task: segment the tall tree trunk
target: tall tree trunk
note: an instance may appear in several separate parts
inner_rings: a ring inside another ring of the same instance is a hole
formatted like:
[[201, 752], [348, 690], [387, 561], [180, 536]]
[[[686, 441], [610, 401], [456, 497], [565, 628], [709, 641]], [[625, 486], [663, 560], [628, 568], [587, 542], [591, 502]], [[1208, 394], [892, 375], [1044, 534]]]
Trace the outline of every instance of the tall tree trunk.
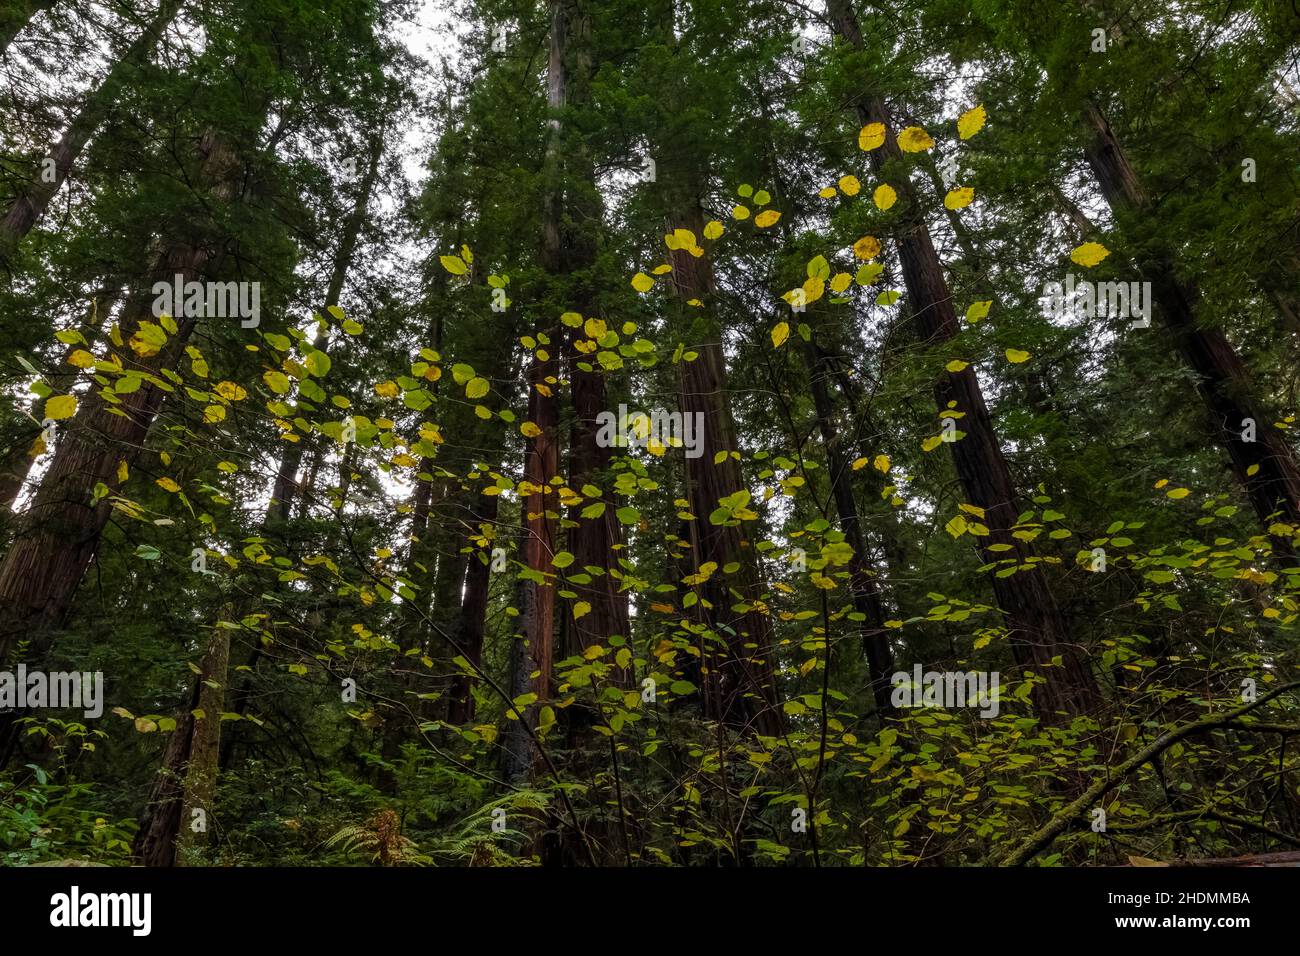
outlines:
[[[1164, 249], [1150, 250], [1143, 248], [1136, 263], [1143, 280], [1151, 283], [1152, 295], [1183, 359], [1197, 375], [1197, 387], [1207, 407], [1215, 436], [1228, 453], [1235, 473], [1265, 528], [1279, 516], [1290, 524], [1300, 523], [1300, 469], [1289, 443], [1256, 406], [1246, 367], [1220, 328], [1197, 323], [1198, 292], [1178, 277], [1172, 261]], [[1118, 219], [1148, 210], [1149, 197], [1102, 111], [1093, 101], [1083, 111], [1090, 138], [1085, 151], [1103, 194]], [[1243, 437], [1249, 421], [1254, 423], [1254, 442]]]
[[[489, 596], [491, 571], [490, 564], [483, 561], [477, 553], [471, 552], [467, 557], [464, 579], [464, 589], [456, 636], [457, 644], [467, 659], [475, 665], [481, 665]], [[466, 674], [459, 673], [453, 678], [449, 692], [448, 723], [462, 724], [474, 719], [475, 703], [472, 691], [474, 680]], [[474, 516], [479, 523], [489, 524], [496, 523], [499, 500], [498, 496], [487, 496], [483, 501], [480, 514]]]
[[[533, 693], [541, 700], [549, 698], [553, 663], [555, 595], [552, 558], [555, 552], [555, 487], [551, 482], [558, 474], [558, 412], [555, 390], [558, 385], [559, 364], [553, 353], [539, 348], [534, 354], [527, 375], [528, 389], [527, 418], [539, 431], [526, 442], [522, 502], [524, 524], [523, 561], [527, 569], [543, 578], [525, 581], [521, 617]], [[563, 263], [561, 172], [562, 127], [559, 115], [565, 104], [565, 12], [563, 0], [551, 0], [551, 25], [547, 79], [548, 128], [549, 132], [543, 175], [548, 183], [542, 226], [541, 262], [545, 271], [559, 274]], [[545, 331], [552, 344], [562, 342], [559, 326], [554, 325]]]
[[39, 12], [51, 8], [56, 0], [6, 0], [6, 6], [0, 13], [0, 55], [5, 52], [15, 37]]
[[893, 655], [888, 636], [879, 582], [868, 558], [867, 542], [852, 489], [850, 461], [834, 419], [835, 411], [826, 382], [831, 370], [811, 340], [803, 343], [803, 352], [814, 402], [814, 409], [826, 456], [832, 495], [841, 529], [854, 554], [848, 565], [850, 577], [850, 594], [856, 611], [863, 615], [861, 634], [863, 652], [867, 661], [873, 699], [878, 712], [883, 714], [891, 711]]
[[[97, 548], [112, 507], [106, 500], [92, 501], [95, 484], [115, 485], [118, 461], [134, 461], [164, 400], [164, 392], [146, 380], [138, 390], [122, 397], [118, 405], [109, 405], [93, 390], [86, 393], [79, 410], [60, 439], [53, 460], [29, 508], [22, 517], [13, 544], [0, 562], [0, 663], [5, 660], [14, 642], [22, 636], [35, 638], [38, 645], [65, 620], [72, 599]], [[132, 297], [120, 323], [125, 339], [133, 335], [140, 322], [151, 318], [152, 281], [170, 281], [177, 273], [189, 282], [220, 257], [219, 251], [198, 240], [174, 241], [156, 263], [146, 287]], [[229, 203], [237, 192], [242, 166], [228, 144], [211, 131], [202, 140], [203, 180], [213, 184], [216, 198]], [[123, 365], [154, 374], [174, 364], [195, 326], [194, 317], [176, 317], [177, 331], [157, 354], [142, 359], [129, 353], [122, 356]]]
[[[603, 213], [590, 156], [581, 136], [564, 127], [563, 118], [553, 115], [548, 153], [548, 187], [544, 265], [562, 291], [567, 307], [585, 316], [597, 305], [590, 275], [597, 256], [597, 229]], [[593, 579], [587, 585], [571, 585], [591, 607], [590, 613], [573, 621], [570, 630], [577, 653], [614, 635], [629, 636], [627, 596], [620, 594], [612, 572], [616, 565], [613, 548], [620, 538], [612, 495], [601, 495], [607, 506], [599, 518], [581, 518], [579, 505], [569, 515], [576, 525], [569, 530], [569, 550], [575, 555], [575, 564]], [[594, 483], [609, 464], [613, 450], [599, 445], [597, 417], [607, 406], [605, 376], [576, 345], [589, 339], [582, 326], [571, 330], [567, 339], [568, 368], [574, 410], [569, 461], [569, 485], [576, 490]], [[589, 98], [591, 25], [578, 0], [552, 0], [551, 58], [548, 67], [548, 106], [569, 112], [586, 104]]]
[[[1100, 693], [1086, 661], [1072, 642], [1044, 574], [1036, 566], [991, 579], [996, 599], [1005, 615], [1015, 660], [1045, 678], [1034, 691], [1035, 710], [1046, 721], [1060, 714], [1077, 715], [1098, 709]], [[949, 445], [956, 473], [970, 503], [981, 509], [990, 534], [978, 540], [986, 563], [1017, 555], [1023, 567], [1029, 555], [1024, 544], [1011, 535], [1020, 512], [1015, 489], [974, 370], [969, 367], [960, 372], [945, 371], [935, 387], [938, 407], [962, 412], [961, 427], [966, 437]], [[896, 242], [911, 307], [922, 341], [933, 346], [956, 337], [959, 327], [944, 274], [909, 178], [897, 171], [903, 160], [887, 105], [880, 95], [865, 94], [854, 103], [861, 124], [883, 123], [886, 133], [884, 145], [868, 153], [874, 173], [894, 186], [902, 212]], [[859, 24], [848, 0], [828, 0], [827, 9], [836, 33], [857, 50], [864, 46]], [[1000, 553], [987, 551], [991, 544], [1008, 544], [1014, 550]]]
[[181, 8], [184, 0], [162, 0], [159, 10], [124, 54], [113, 66], [99, 86], [91, 93], [47, 158], [53, 161], [52, 175], [47, 175], [45, 162], [27, 191], [16, 197], [0, 222], [0, 268], [9, 270], [18, 245], [40, 218], [68, 176], [89, 141], [134, 75], [148, 60], [163, 33]]
[[[366, 171], [361, 181], [356, 200], [342, 226], [340, 241], [335, 253], [321, 314], [326, 315], [331, 307], [337, 307], [348, 272], [351, 268], [374, 188], [377, 182], [384, 143], [385, 124], [381, 124], [371, 133]], [[302, 438], [286, 447], [281, 463], [277, 471], [272, 493], [273, 512], [267, 516], [281, 522], [289, 521], [295, 493], [300, 490], [297, 477], [305, 450]]]
[[[699, 357], [679, 363], [679, 402], [683, 416], [702, 424], [699, 457], [684, 457], [687, 494], [695, 520], [688, 522], [696, 573], [702, 565], [714, 561], [718, 569], [700, 586], [699, 615], [718, 640], [707, 640], [702, 648], [704, 669], [702, 694], [706, 716], [747, 731], [775, 737], [781, 733], [782, 721], [777, 699], [773, 661], [774, 639], [770, 618], [752, 605], [759, 599], [763, 588], [755, 550], [742, 526], [714, 525], [709, 519], [721, 500], [745, 489], [739, 462], [730, 453], [739, 450], [727, 392], [725, 359], [715, 323], [705, 311], [684, 305], [691, 300], [710, 302], [716, 289], [708, 255], [696, 256], [681, 248], [669, 252], [672, 282], [683, 316], [700, 315], [704, 341], [693, 346]], [[670, 228], [685, 228], [701, 238], [706, 220], [694, 186], [680, 188]], [[741, 613], [731, 612], [733, 588], [751, 608]], [[727, 576], [721, 568], [734, 562], [740, 568]], [[714, 456], [727, 453], [719, 462]]]
[[220, 748], [221, 716], [224, 709], [230, 646], [230, 629], [219, 626], [212, 630], [187, 706], [177, 715], [177, 725], [170, 738], [133, 846], [133, 854], [144, 866], [163, 867], [188, 865], [190, 852], [206, 844], [214, 822], [214, 805]]

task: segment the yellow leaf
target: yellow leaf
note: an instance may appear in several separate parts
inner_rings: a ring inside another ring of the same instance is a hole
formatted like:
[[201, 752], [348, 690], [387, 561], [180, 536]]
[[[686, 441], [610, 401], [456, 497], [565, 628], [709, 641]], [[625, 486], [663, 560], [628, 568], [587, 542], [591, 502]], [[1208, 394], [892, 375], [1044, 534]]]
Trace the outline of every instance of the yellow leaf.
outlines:
[[853, 196], [859, 193], [861, 186], [860, 182], [854, 175], [846, 175], [838, 181], [839, 189], [849, 196]]
[[1160, 479], [1152, 486], [1156, 489], [1160, 489], [1164, 487], [1169, 483], [1169, 479]]
[[945, 208], [952, 210], [956, 210], [964, 208], [972, 203], [974, 196], [974, 190], [970, 187], [961, 187], [948, 192], [944, 201]]
[[870, 151], [879, 147], [885, 142], [886, 130], [884, 123], [871, 123], [863, 127], [860, 131], [858, 141], [859, 148], [864, 151]]
[[854, 460], [851, 464], [852, 470], [857, 471], [864, 467], [869, 463], [869, 459], [865, 457], [861, 457]]
[[774, 348], [779, 348], [788, 338], [790, 330], [789, 326], [787, 322], [782, 321], [775, 326], [771, 331], [771, 337]]
[[47, 419], [58, 420], [66, 419], [74, 415], [77, 408], [77, 398], [72, 395], [51, 396], [45, 403], [43, 417]]
[[876, 257], [881, 251], [881, 244], [874, 236], [864, 236], [853, 244], [853, 251], [856, 257], [863, 260], [870, 260]]
[[722, 236], [725, 230], [723, 225], [720, 221], [712, 220], [705, 225], [703, 232], [704, 237], [709, 240], [714, 240]]
[[957, 124], [960, 139], [965, 140], [970, 138], [982, 129], [986, 120], [985, 108], [981, 105], [965, 112], [959, 118]]
[[589, 602], [583, 601], [579, 601], [574, 604], [573, 609], [573, 616], [575, 620], [579, 619], [587, 614], [591, 611], [592, 606]]
[[835, 187], [829, 186], [821, 189], [818, 194], [820, 198], [826, 199], [831, 198], [837, 195], [837, 191]]
[[913, 126], [903, 129], [898, 135], [898, 146], [904, 152], [922, 152], [933, 147], [935, 142], [922, 128]]
[[830, 285], [831, 291], [836, 294], [841, 293], [852, 283], [853, 277], [850, 273], [842, 272], [835, 275], [832, 279]]
[[1089, 268], [1096, 266], [1109, 255], [1109, 250], [1099, 243], [1089, 242], [1081, 245], [1073, 250], [1071, 254], [1071, 260], [1077, 264]]
[[969, 363], [958, 359], [954, 359], [946, 364], [946, 370], [953, 373], [958, 373], [966, 369], [969, 365]]
[[1176, 488], [1167, 492], [1167, 497], [1177, 500], [1185, 497], [1190, 494], [1190, 490], [1186, 488]]
[[652, 272], [655, 276], [666, 274], [672, 272], [673, 268], [670, 264], [661, 264], [653, 269]]
[[1021, 350], [1013, 349], [1006, 349], [1005, 354], [1008, 361], [1014, 364], [1019, 364], [1025, 362], [1031, 357], [1030, 353]]
[[458, 276], [467, 274], [468, 269], [467, 263], [458, 256], [450, 255], [441, 255], [440, 261], [444, 268], [450, 273]]
[[472, 399], [477, 399], [482, 397], [487, 394], [490, 388], [489, 382], [485, 378], [479, 377], [473, 377], [466, 385], [465, 393], [467, 398]]
[[891, 466], [891, 459], [886, 455], [880, 454], [875, 457], [872, 463], [874, 468], [882, 473], [887, 473]]
[[965, 316], [967, 321], [973, 324], [978, 322], [987, 317], [992, 304], [992, 300], [974, 302], [967, 310]]
[[825, 281], [817, 276], [808, 278], [804, 283], [802, 287], [804, 294], [804, 305], [810, 304], [818, 300], [824, 295], [825, 287]]
[[536, 437], [542, 434], [540, 427], [531, 421], [525, 421], [520, 426], [520, 430], [523, 435], [530, 438]]
[[769, 209], [761, 212], [754, 219], [755, 225], [760, 228], [766, 228], [772, 226], [780, 219], [781, 215], [779, 211]]
[[1246, 472], [1247, 476], [1253, 476], [1259, 472], [1260, 468], [1259, 464], [1252, 464], [1247, 468]]
[[223, 381], [218, 383], [215, 390], [221, 397], [231, 401], [239, 401], [244, 399], [247, 395], [246, 390], [238, 384], [228, 381]]
[[374, 390], [379, 396], [387, 398], [393, 398], [397, 396], [400, 390], [398, 385], [392, 381], [385, 381], [374, 385]]
[[68, 363], [76, 367], [84, 369], [92, 367], [95, 361], [94, 356], [89, 352], [83, 349], [77, 349], [68, 358]]
[[650, 291], [654, 284], [654, 280], [643, 272], [639, 272], [631, 279], [631, 284], [636, 291], [643, 293]]
[[170, 477], [157, 478], [155, 484], [169, 492], [175, 493], [180, 491], [180, 486]]
[[126, 482], [129, 477], [129, 467], [126, 460], [122, 460], [118, 462], [116, 473], [119, 484]]
[[743, 220], [749, 218], [750, 214], [750, 211], [746, 206], [738, 205], [733, 207], [732, 214], [736, 220]]
[[204, 421], [207, 423], [214, 423], [222, 421], [226, 418], [227, 411], [225, 407], [221, 405], [212, 405], [206, 407], [204, 411]]
[[894, 205], [897, 199], [897, 195], [894, 189], [888, 184], [882, 184], [874, 191], [873, 198], [875, 203], [881, 211], [886, 211]]

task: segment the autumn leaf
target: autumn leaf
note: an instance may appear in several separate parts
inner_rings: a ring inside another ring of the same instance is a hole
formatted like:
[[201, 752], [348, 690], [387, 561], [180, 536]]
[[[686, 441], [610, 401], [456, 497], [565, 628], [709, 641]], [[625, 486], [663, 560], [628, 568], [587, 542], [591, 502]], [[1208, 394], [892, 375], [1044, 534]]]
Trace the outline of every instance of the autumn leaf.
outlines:
[[945, 208], [952, 210], [958, 210], [970, 205], [974, 198], [974, 189], [970, 187], [961, 187], [948, 192], [944, 200]]
[[77, 408], [77, 398], [72, 395], [51, 396], [45, 403], [43, 415], [45, 419], [59, 420], [66, 419], [74, 415]]
[[838, 182], [839, 189], [845, 194], [849, 196], [857, 195], [861, 187], [860, 181], [854, 175], [844, 175]]
[[732, 208], [732, 212], [733, 218], [739, 221], [749, 218], [750, 214], [750, 210], [745, 205], [738, 205]]
[[779, 211], [769, 209], [762, 212], [757, 215], [754, 220], [755, 225], [760, 228], [766, 228], [772, 226], [780, 219], [781, 215]]
[[981, 104], [965, 112], [958, 119], [957, 124], [960, 140], [967, 140], [980, 131], [986, 122], [986, 111]]
[[489, 383], [485, 378], [479, 377], [474, 377], [466, 384], [465, 393], [467, 398], [472, 399], [477, 399], [482, 397], [488, 393], [490, 387]]
[[886, 473], [890, 470], [891, 464], [891, 460], [887, 455], [879, 454], [873, 459], [872, 464], [875, 469], [882, 473]]
[[465, 261], [458, 256], [452, 255], [441, 255], [440, 261], [445, 270], [453, 275], [459, 276], [464, 275], [468, 272], [468, 267]]
[[282, 373], [276, 370], [267, 370], [263, 375], [263, 380], [271, 390], [277, 394], [286, 394], [290, 388], [290, 383], [287, 377]]
[[634, 289], [640, 293], [645, 293], [651, 290], [654, 285], [654, 280], [649, 276], [642, 272], [638, 272], [632, 277], [631, 284]]
[[703, 230], [704, 237], [709, 240], [715, 240], [724, 234], [724, 227], [722, 223], [716, 220], [712, 220], [706, 224]]
[[993, 300], [977, 301], [969, 306], [966, 312], [965, 317], [968, 322], [975, 324], [988, 316]]
[[155, 480], [155, 482], [158, 486], [171, 493], [176, 493], [181, 490], [179, 484], [169, 477], [164, 477]]
[[882, 184], [874, 190], [873, 199], [878, 208], [883, 211], [887, 211], [896, 203], [897, 195], [894, 189], [889, 184]]
[[898, 135], [898, 146], [904, 152], [922, 152], [933, 147], [935, 142], [922, 128], [913, 126], [903, 129]]
[[874, 236], [865, 236], [855, 242], [852, 248], [855, 256], [860, 259], [865, 260], [870, 260], [876, 257], [881, 252], [881, 244]]
[[1089, 242], [1081, 245], [1073, 250], [1070, 257], [1072, 261], [1081, 266], [1088, 268], [1095, 267], [1110, 254], [1108, 249], [1099, 243]]
[[858, 141], [859, 148], [864, 151], [871, 151], [883, 145], [886, 135], [886, 128], [884, 124], [878, 122], [865, 125], [860, 131]]
[[1014, 364], [1018, 364], [1026, 362], [1032, 355], [1028, 352], [1016, 349], [1009, 348], [1005, 351], [1005, 355], [1008, 361]]
[[774, 348], [778, 348], [789, 338], [790, 329], [787, 322], [782, 321], [775, 326], [771, 331], [771, 337]]

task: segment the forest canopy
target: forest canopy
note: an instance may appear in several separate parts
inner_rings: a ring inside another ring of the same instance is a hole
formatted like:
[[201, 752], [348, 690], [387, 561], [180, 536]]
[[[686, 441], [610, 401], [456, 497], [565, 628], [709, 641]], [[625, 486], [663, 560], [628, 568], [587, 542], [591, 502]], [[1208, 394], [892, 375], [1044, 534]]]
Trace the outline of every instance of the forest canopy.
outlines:
[[0, 0], [0, 860], [11, 867], [71, 860], [116, 866], [1093, 866], [1220, 860], [1300, 849], [1300, 424], [1300, 13], [1286, 0], [894, 0], [463, 0]]

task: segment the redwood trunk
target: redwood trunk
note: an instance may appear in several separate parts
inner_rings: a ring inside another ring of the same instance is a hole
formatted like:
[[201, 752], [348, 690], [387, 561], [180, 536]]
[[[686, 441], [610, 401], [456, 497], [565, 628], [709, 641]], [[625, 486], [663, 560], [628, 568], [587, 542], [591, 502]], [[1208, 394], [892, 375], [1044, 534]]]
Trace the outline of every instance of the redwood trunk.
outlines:
[[[1172, 262], [1163, 251], [1144, 252], [1136, 262], [1143, 280], [1151, 284], [1152, 296], [1182, 358], [1197, 375], [1197, 388], [1208, 410], [1214, 435], [1228, 453], [1235, 471], [1264, 527], [1279, 517], [1290, 524], [1300, 523], [1300, 469], [1290, 445], [1255, 404], [1248, 374], [1241, 359], [1220, 328], [1199, 325], [1195, 316], [1200, 294], [1176, 275]], [[1092, 136], [1085, 153], [1106, 199], [1117, 217], [1146, 209], [1148, 196], [1104, 115], [1094, 102], [1088, 104], [1083, 117]], [[1245, 441], [1242, 434], [1248, 420], [1255, 423], [1255, 441]]]
[[[95, 552], [112, 509], [107, 501], [92, 502], [92, 491], [98, 482], [114, 488], [118, 461], [134, 462], [164, 399], [164, 392], [145, 380], [138, 390], [121, 397], [119, 405], [108, 406], [95, 390], [85, 393], [79, 413], [67, 422], [53, 460], [29, 508], [21, 518], [13, 544], [0, 562], [0, 663], [5, 660], [14, 642], [23, 637], [34, 637], [38, 648], [49, 632], [63, 625], [72, 599]], [[154, 268], [149, 283], [181, 274], [187, 282], [199, 276], [218, 252], [199, 242], [173, 243]], [[217, 197], [229, 200], [235, 194], [237, 161], [227, 145], [211, 132], [203, 139], [204, 178], [216, 184]], [[141, 359], [123, 348], [123, 363], [154, 374], [174, 364], [196, 324], [193, 317], [176, 317], [178, 331], [156, 355]], [[152, 295], [142, 292], [132, 297], [121, 323], [124, 338], [130, 338], [141, 321], [151, 317]]]
[[213, 815], [220, 748], [221, 716], [224, 709], [231, 631], [223, 626], [212, 630], [187, 706], [177, 717], [177, 726], [168, 740], [163, 760], [133, 846], [133, 854], [144, 866], [165, 867], [188, 865], [190, 851], [207, 843], [214, 822]]
[[[1043, 572], [1033, 568], [991, 579], [996, 599], [1005, 616], [1015, 661], [1045, 678], [1034, 690], [1035, 709], [1044, 720], [1053, 720], [1057, 714], [1077, 715], [1098, 709], [1100, 692], [1083, 656], [1073, 644]], [[1020, 512], [1015, 489], [974, 370], [968, 367], [960, 372], [945, 371], [936, 385], [937, 407], [965, 413], [958, 423], [966, 437], [949, 444], [956, 473], [969, 502], [982, 509], [990, 534], [978, 540], [986, 563], [1016, 555], [1023, 566], [1029, 555], [1024, 544], [1011, 536]], [[860, 123], [883, 123], [887, 133], [884, 145], [868, 153], [875, 174], [895, 187], [903, 213], [895, 238], [906, 288], [921, 341], [934, 346], [956, 337], [959, 327], [942, 268], [911, 184], [905, 175], [886, 176], [903, 162], [888, 108], [879, 95], [865, 95], [855, 103]], [[858, 22], [847, 0], [827, 0], [834, 28], [843, 40], [860, 49], [863, 43]], [[988, 552], [989, 544], [1010, 544], [1012, 552]]]
[[[715, 453], [738, 451], [735, 429], [727, 396], [725, 357], [715, 332], [695, 347], [696, 361], [680, 363], [679, 400], [683, 417], [699, 415], [703, 425], [699, 458], [684, 457], [687, 494], [695, 520], [688, 522], [696, 571], [705, 563], [715, 562], [718, 568], [700, 587], [699, 616], [716, 636], [703, 645], [703, 701], [706, 715], [736, 728], [775, 737], [783, 731], [773, 668], [774, 640], [770, 618], [752, 605], [761, 598], [762, 586], [754, 549], [742, 525], [730, 527], [711, 523], [709, 519], [723, 498], [745, 489], [739, 462], [729, 454], [719, 462], [714, 461]], [[670, 250], [673, 285], [680, 302], [711, 299], [715, 282], [708, 256], [694, 257], [685, 249]], [[697, 198], [678, 204], [671, 228], [686, 228], [701, 238], [706, 219]], [[751, 609], [741, 612], [733, 611], [732, 588]], [[728, 576], [721, 568], [734, 561], [740, 569]], [[698, 315], [696, 308], [684, 307], [683, 311]]]

